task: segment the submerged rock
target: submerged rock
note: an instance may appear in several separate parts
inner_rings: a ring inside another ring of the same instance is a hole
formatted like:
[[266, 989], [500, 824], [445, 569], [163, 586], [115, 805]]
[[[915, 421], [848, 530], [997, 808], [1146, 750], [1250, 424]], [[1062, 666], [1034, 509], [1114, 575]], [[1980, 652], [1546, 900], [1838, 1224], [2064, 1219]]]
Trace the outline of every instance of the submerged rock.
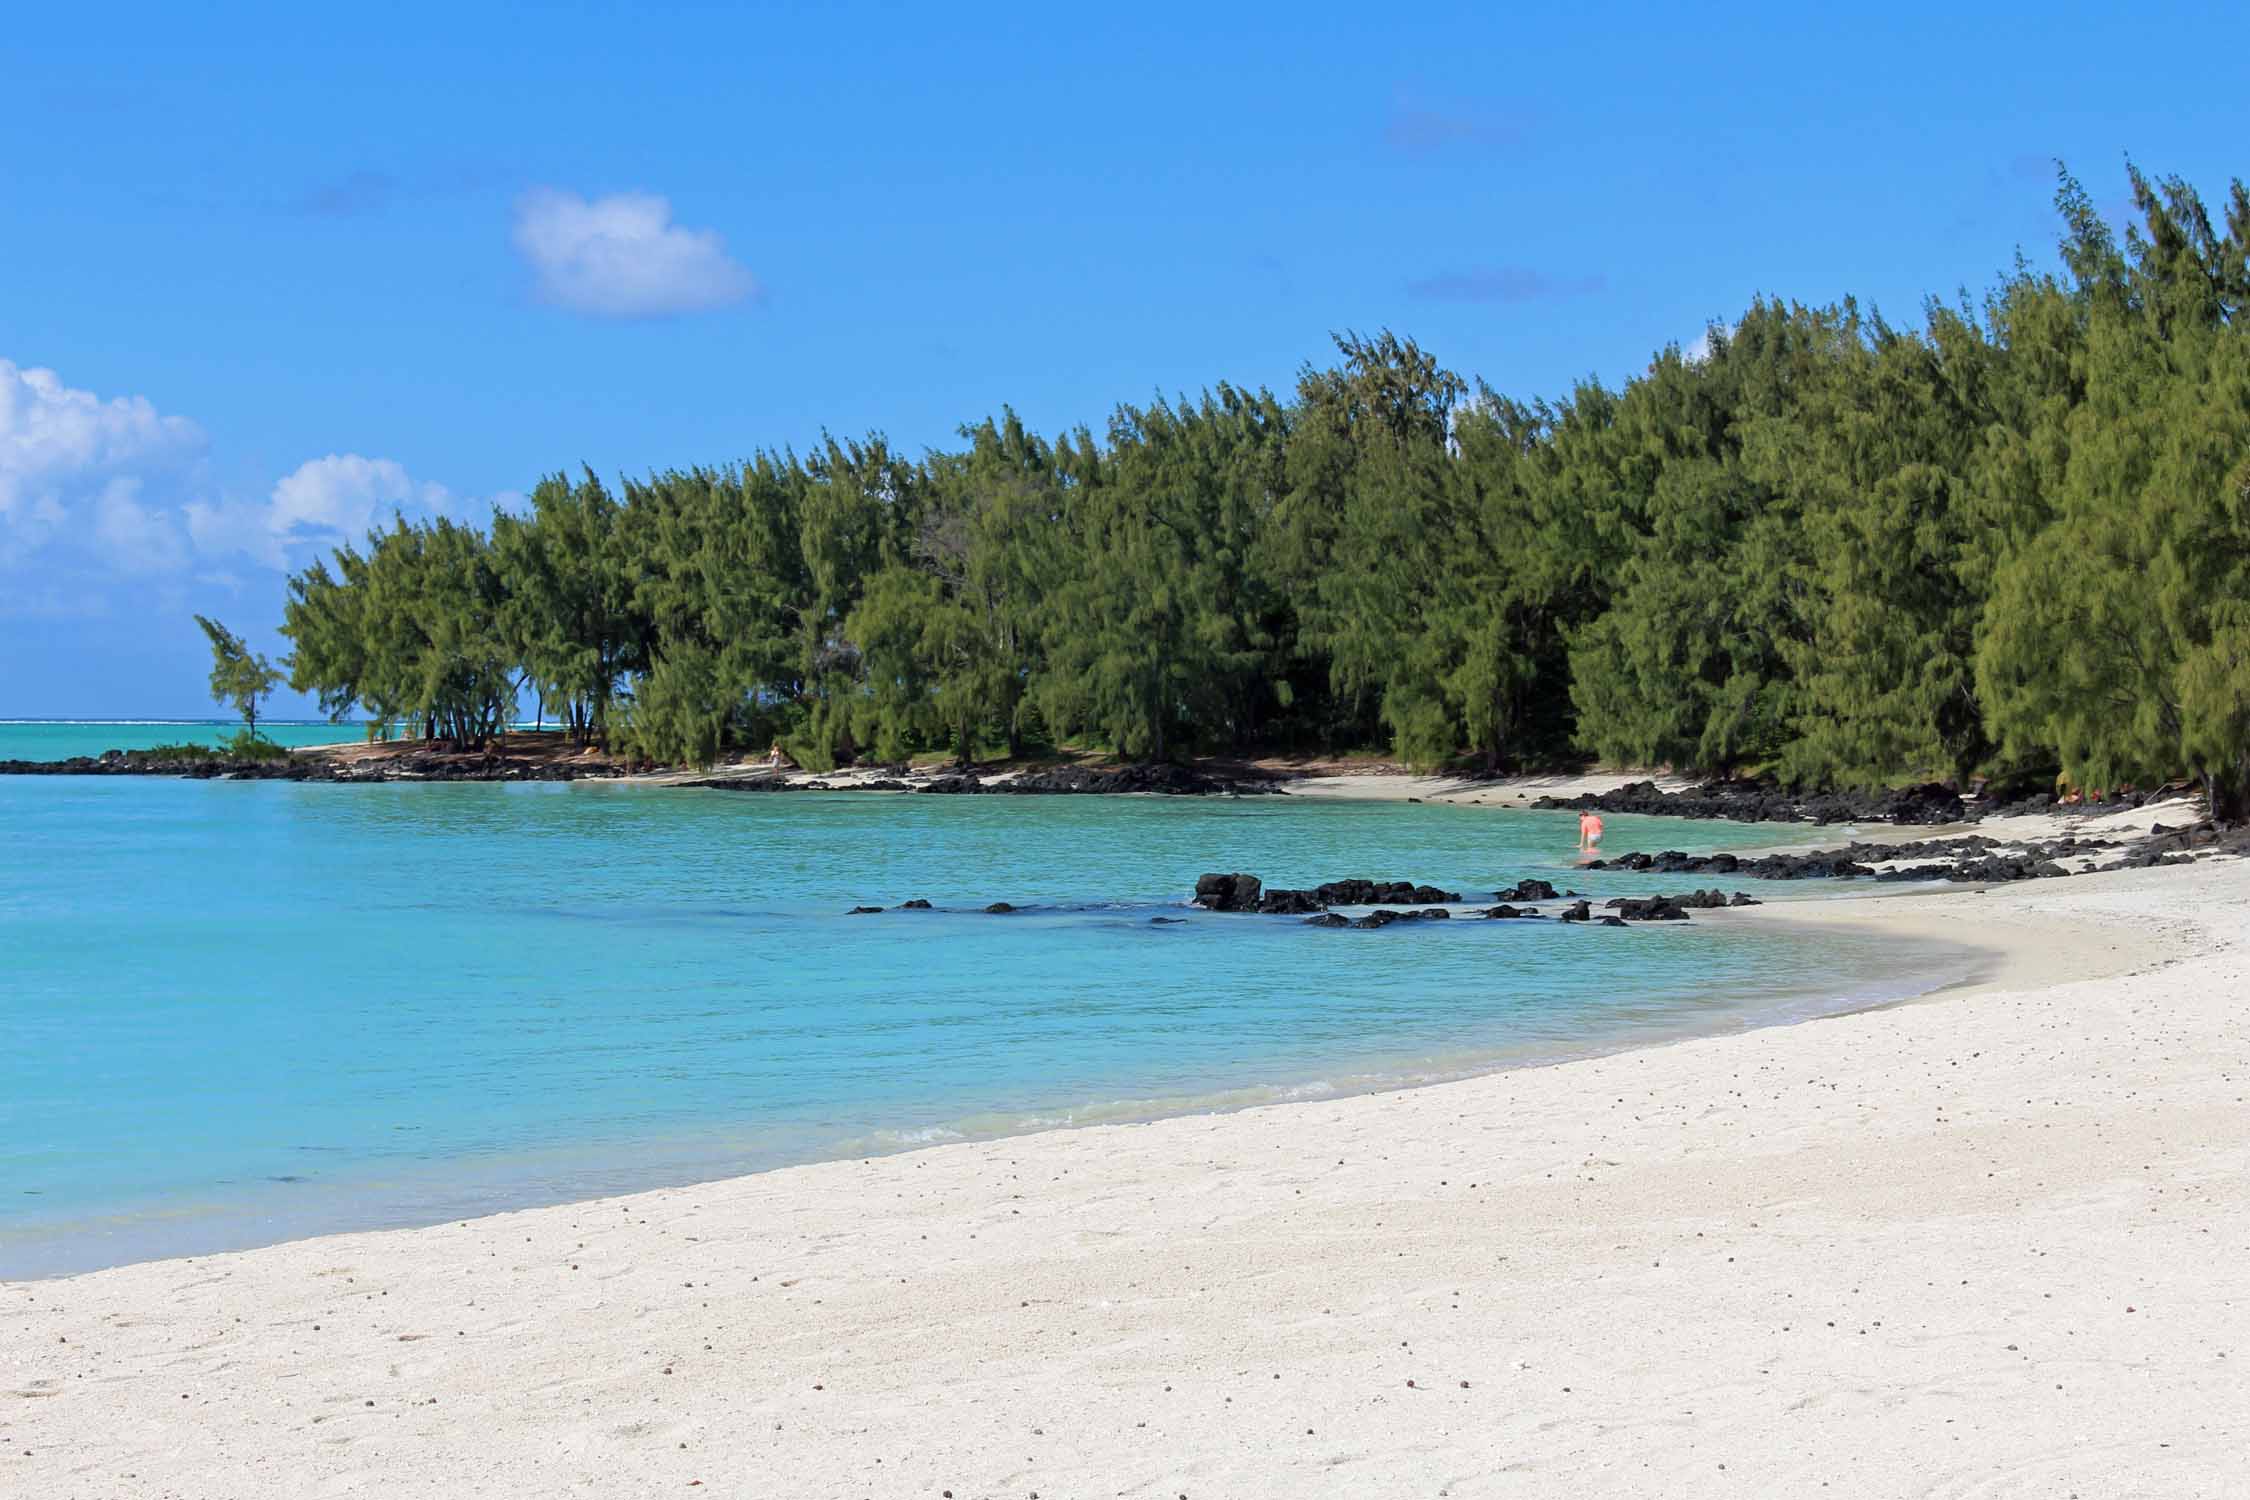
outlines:
[[1400, 910], [1385, 908], [1376, 910], [1349, 922], [1350, 927], [1364, 929], [1377, 929], [1402, 922], [1449, 919], [1451, 914], [1445, 908], [1432, 908], [1421, 910]]

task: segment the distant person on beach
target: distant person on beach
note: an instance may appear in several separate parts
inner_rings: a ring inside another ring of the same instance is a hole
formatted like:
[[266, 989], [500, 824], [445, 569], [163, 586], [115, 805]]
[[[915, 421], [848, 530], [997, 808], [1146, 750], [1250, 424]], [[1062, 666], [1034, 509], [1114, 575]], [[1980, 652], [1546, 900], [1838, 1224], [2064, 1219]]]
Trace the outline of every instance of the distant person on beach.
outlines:
[[1580, 835], [1579, 850], [1584, 851], [1591, 851], [1597, 848], [1603, 831], [1603, 822], [1599, 815], [1591, 811], [1582, 813], [1579, 823]]
[[769, 768], [778, 769], [787, 768], [790, 764], [789, 760], [779, 743], [775, 741], [770, 747], [764, 764]]

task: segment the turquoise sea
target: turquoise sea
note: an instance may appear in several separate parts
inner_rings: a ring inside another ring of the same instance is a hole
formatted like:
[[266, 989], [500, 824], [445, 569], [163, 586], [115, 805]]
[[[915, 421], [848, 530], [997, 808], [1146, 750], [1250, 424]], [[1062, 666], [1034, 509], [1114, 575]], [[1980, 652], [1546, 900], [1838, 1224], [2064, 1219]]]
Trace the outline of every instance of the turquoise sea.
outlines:
[[[1683, 887], [1681, 879], [1571, 873], [1574, 817], [1470, 807], [1230, 799], [735, 794], [603, 784], [332, 785], [127, 778], [0, 778], [0, 1277], [40, 1275], [349, 1228], [401, 1225], [938, 1141], [1371, 1089], [1861, 1006], [1934, 987], [1967, 972], [1968, 954], [1710, 920], [1616, 930], [1469, 920], [1347, 932], [1182, 907], [1199, 871], [1248, 869], [1284, 885], [1355, 875], [1423, 879], [1476, 898], [1532, 874], [1602, 897]], [[1614, 817], [1613, 847], [1738, 848], [1760, 829]], [[848, 908], [919, 897], [946, 909], [849, 917]]]
[[[216, 746], [233, 737], [242, 727], [240, 719], [150, 720], [33, 720], [0, 718], [0, 760], [41, 761], [100, 755], [111, 749], [134, 750], [189, 743]], [[260, 725], [261, 736], [288, 747], [357, 742], [367, 737], [364, 724], [321, 721], [263, 720]]]

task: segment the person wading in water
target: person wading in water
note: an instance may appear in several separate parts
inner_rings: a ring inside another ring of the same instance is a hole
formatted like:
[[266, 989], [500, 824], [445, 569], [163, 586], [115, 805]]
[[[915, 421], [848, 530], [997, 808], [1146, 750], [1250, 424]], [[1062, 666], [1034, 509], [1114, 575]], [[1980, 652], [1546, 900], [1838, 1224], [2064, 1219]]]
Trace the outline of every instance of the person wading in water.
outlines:
[[1591, 811], [1583, 812], [1579, 821], [1580, 840], [1578, 848], [1582, 851], [1591, 852], [1597, 848], [1603, 831], [1603, 822], [1599, 815]]

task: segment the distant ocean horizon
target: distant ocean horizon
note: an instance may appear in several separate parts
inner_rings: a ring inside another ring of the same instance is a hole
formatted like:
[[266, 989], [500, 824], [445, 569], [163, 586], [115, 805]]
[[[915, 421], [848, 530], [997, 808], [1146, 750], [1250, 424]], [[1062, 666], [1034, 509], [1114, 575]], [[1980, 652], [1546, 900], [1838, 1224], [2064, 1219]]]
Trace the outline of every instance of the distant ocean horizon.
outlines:
[[[135, 718], [0, 716], [0, 760], [57, 760], [100, 755], [109, 750], [141, 750], [174, 743], [221, 744], [243, 728], [240, 717], [145, 717]], [[260, 717], [257, 728], [262, 735], [289, 748], [365, 741], [371, 721], [310, 718]], [[534, 721], [521, 721], [515, 728], [532, 728]]]

